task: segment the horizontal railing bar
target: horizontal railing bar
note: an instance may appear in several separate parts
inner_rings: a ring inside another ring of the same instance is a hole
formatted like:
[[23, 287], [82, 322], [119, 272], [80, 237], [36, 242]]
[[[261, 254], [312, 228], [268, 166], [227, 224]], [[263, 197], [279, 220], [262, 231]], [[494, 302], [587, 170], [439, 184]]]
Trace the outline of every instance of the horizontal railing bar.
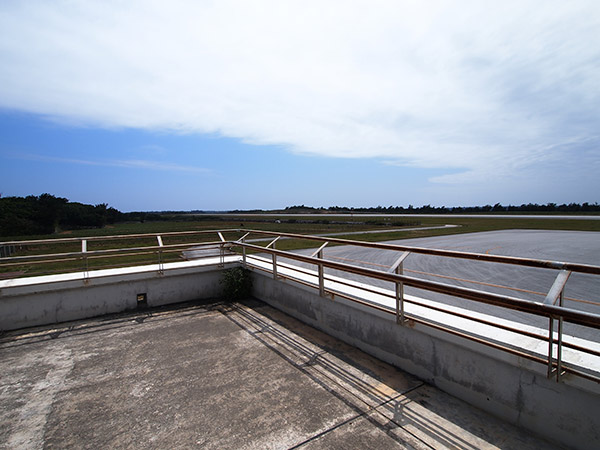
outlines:
[[[103, 241], [117, 239], [146, 238], [160, 236], [182, 236], [196, 234], [233, 233], [254, 233], [267, 236], [279, 236], [296, 239], [312, 240], [322, 242], [328, 241], [339, 244], [359, 246], [383, 250], [406, 251], [437, 256], [451, 257], [500, 263], [522, 265], [532, 267], [562, 270], [570, 270], [576, 272], [595, 274], [600, 274], [600, 266], [524, 258], [463, 252], [396, 245], [398, 244], [374, 243], [350, 240], [331, 237], [323, 237], [289, 233], [282, 233], [259, 230], [233, 229], [224, 229], [222, 230], [199, 230], [176, 232], [131, 234], [108, 236], [103, 236], [22, 241], [9, 241], [0, 243], [0, 245], [27, 245], [76, 242], [83, 240], [94, 241]], [[204, 243], [193, 244], [188, 245], [199, 245]], [[10, 257], [14, 259], [20, 257]], [[30, 255], [33, 257], [38, 255]]]
[[238, 242], [244, 240], [250, 233], [251, 232], [248, 232], [246, 233], [235, 242]]
[[[542, 364], [547, 365], [546, 359], [487, 340], [474, 336], [422, 319], [412, 316], [406, 315], [407, 319], [417, 323], [437, 329], [441, 331], [474, 341], [479, 343], [514, 355], [520, 357]], [[382, 311], [389, 314], [395, 314], [395, 310], [376, 306], [368, 302], [363, 301], [354, 297], [333, 291], [327, 290], [327, 292], [347, 299]], [[573, 368], [563, 362], [561, 367], [565, 372], [570, 373], [595, 382], [600, 382], [600, 377], [589, 374]], [[557, 366], [557, 362], [552, 362], [553, 367]]]
[[314, 251], [312, 253], [310, 256], [315, 257], [330, 243], [327, 241], [320, 246], [320, 247]]
[[[403, 272], [408, 272], [413, 273], [456, 281], [496, 288], [536, 295], [545, 297], [547, 293], [503, 285], [468, 279], [428, 272], [405, 268]], [[363, 261], [335, 256], [329, 255], [328, 258], [343, 261], [350, 261], [355, 263], [364, 264], [368, 266], [381, 267], [389, 271], [390, 267], [389, 265], [380, 264], [368, 261]], [[583, 303], [600, 306], [600, 302], [586, 300], [565, 296], [564, 300]]]
[[571, 274], [570, 271], [564, 270], [560, 271], [544, 301], [545, 304], [550, 304], [555, 305], [564, 289], [565, 285]]
[[550, 269], [563, 270], [600, 275], [600, 266], [575, 263], [505, 256], [474, 253], [406, 246], [394, 244], [367, 242], [358, 241], [329, 237], [324, 237], [287, 233], [283, 233], [255, 230], [251, 230], [251, 232], [270, 236], [279, 235], [295, 239], [304, 239], [322, 242], [327, 241], [340, 244], [365, 247], [383, 250], [406, 251], [431, 255], [483, 261]]
[[137, 247], [132, 247], [112, 249], [106, 249], [83, 252], [79, 251], [75, 252], [71, 252], [40, 255], [26, 255], [0, 258], [0, 263], [7, 261], [14, 261], [18, 262], [33, 261], [48, 258], [73, 257], [82, 257], [84, 254], [88, 256], [103, 254], [104, 255], [114, 255], [114, 254], [148, 250], [148, 251], [163, 250], [178, 248], [199, 247], [223, 245], [222, 241], [211, 241], [213, 242], [195, 243], [188, 243], [170, 244], [162, 246], [156, 245]]
[[141, 238], [161, 236], [187, 235], [196, 234], [211, 234], [228, 232], [229, 233], [241, 231], [237, 229], [222, 229], [220, 230], [197, 230], [173, 232], [162, 232], [138, 234], [127, 234], [121, 235], [99, 236], [79, 237], [65, 238], [47, 239], [33, 240], [0, 242], [0, 246], [5, 245], [27, 245], [44, 244], [78, 242], [82, 240], [93, 241], [134, 238]]
[[[433, 305], [409, 299], [410, 298], [404, 297], [404, 302], [458, 317], [509, 331], [518, 334], [537, 339], [547, 341], [547, 336], [541, 335], [494, 322], [454, 311]], [[394, 299], [396, 294], [391, 293], [389, 294], [361, 287], [362, 290]], [[351, 287], [355, 287], [353, 284], [339, 280], [333, 280], [327, 277], [326, 280], [333, 281]]]
[[[32, 265], [40, 265], [61, 262], [71, 262], [82, 261], [84, 254], [80, 253], [75, 256], [68, 257], [60, 259], [40, 260], [34, 260], [26, 262], [20, 262], [0, 264], [0, 267], [16, 266], [25, 265], [23, 264]], [[130, 256], [148, 255], [155, 254], [155, 251], [141, 251], [139, 252], [122, 254], [106, 255], [86, 256], [87, 260], [92, 260], [113, 257], [111, 258], [116, 258]], [[80, 268], [73, 268], [73, 270], [80, 270]], [[111, 266], [117, 267], [116, 264]], [[87, 253], [84, 255], [88, 255], [91, 253]], [[95, 266], [94, 269], [98, 269]]]
[[[579, 370], [573, 368], [568, 365], [565, 365], [564, 362], [563, 362], [561, 367], [563, 371], [589, 380], [598, 383], [600, 383], [600, 377], [595, 376]], [[553, 364], [553, 367], [556, 367], [556, 364]]]
[[[462, 282], [484, 286], [508, 290], [541, 296], [546, 296], [546, 293], [531, 290], [491, 283], [480, 281], [472, 280], [450, 276], [439, 274], [415, 270], [409, 269], [404, 269], [405, 272], [417, 273], [418, 274]], [[600, 306], [600, 302], [564, 296], [564, 300], [583, 303]]]
[[401, 282], [409, 286], [468, 299], [543, 316], [556, 318], [561, 317], [572, 323], [600, 328], [600, 315], [575, 310], [563, 307], [538, 303], [512, 297], [461, 287], [416, 278], [407, 276], [354, 266], [274, 249], [270, 249], [246, 243], [238, 243], [238, 245], [258, 250], [262, 252], [297, 260], [316, 265], [321, 264], [325, 267], [396, 283]]
[[[500, 344], [461, 332], [457, 330], [432, 322], [412, 316], [407, 315], [406, 318], [410, 321], [434, 328], [439, 330], [492, 347], [542, 364], [547, 364], [546, 359], [504, 346]], [[345, 294], [327, 290], [327, 292], [347, 299], [379, 310], [389, 314], [395, 314], [394, 310], [375, 305]]]
[[408, 256], [410, 256], [410, 252], [404, 251], [400, 256], [392, 265], [387, 271], [391, 273], [396, 272], [396, 271]]
[[[546, 342], [548, 341], [548, 336], [511, 327], [487, 320], [474, 317], [468, 315], [406, 298], [405, 297], [404, 302], [434, 310], [451, 315], [505, 330], [510, 332]], [[600, 352], [592, 349], [588, 349], [573, 343], [563, 340], [562, 345], [569, 348], [595, 356], [600, 356]], [[391, 292], [389, 293], [361, 286], [361, 291], [368, 292], [390, 298], [395, 300], [395, 294]], [[278, 263], [283, 267], [285, 267], [306, 275], [317, 277], [317, 274], [299, 268], [299, 267], [284, 263]], [[337, 283], [351, 287], [357, 287], [349, 281], [341, 279], [333, 279], [325, 276], [325, 280]], [[283, 275], [279, 272], [279, 276], [291, 279], [305, 285], [313, 287], [317, 287], [315, 283], [306, 282], [293, 277]], [[334, 290], [328, 289], [326, 290], [340, 296], [345, 295]], [[268, 272], [270, 271], [253, 265], [252, 266]], [[553, 342], [558, 344], [558, 339], [554, 337]], [[371, 302], [363, 302], [371, 307]], [[259, 258], [252, 257], [254, 260]]]

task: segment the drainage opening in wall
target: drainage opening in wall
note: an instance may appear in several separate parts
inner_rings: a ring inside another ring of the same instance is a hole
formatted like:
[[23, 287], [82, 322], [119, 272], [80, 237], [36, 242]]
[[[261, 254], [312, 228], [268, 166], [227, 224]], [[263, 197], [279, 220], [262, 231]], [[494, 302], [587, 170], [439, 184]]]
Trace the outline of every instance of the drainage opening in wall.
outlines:
[[137, 307], [139, 308], [143, 308], [147, 307], [147, 294], [145, 293], [141, 293], [137, 294]]

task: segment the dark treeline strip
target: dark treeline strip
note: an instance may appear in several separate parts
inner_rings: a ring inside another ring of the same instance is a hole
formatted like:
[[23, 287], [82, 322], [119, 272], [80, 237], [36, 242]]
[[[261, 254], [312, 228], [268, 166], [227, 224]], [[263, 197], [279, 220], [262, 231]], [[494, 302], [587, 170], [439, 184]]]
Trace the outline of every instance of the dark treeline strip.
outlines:
[[15, 197], [8, 197], [0, 198], [0, 236], [17, 236], [50, 234], [63, 230], [69, 230], [85, 228], [100, 228], [107, 224], [111, 224], [121, 220], [122, 213], [106, 204], [90, 205], [74, 202], [70, 202], [65, 198], [58, 197], [48, 194], [43, 194], [39, 196]]
[[477, 213], [510, 213], [514, 212], [523, 213], [591, 213], [600, 212], [600, 206], [598, 203], [590, 204], [586, 202], [581, 204], [576, 203], [562, 204], [549, 203], [547, 204], [534, 204], [530, 203], [517, 206], [510, 205], [505, 206], [498, 203], [494, 205], [458, 207], [448, 207], [444, 206], [438, 207], [427, 205], [416, 207], [409, 205], [408, 207], [396, 206], [385, 207], [381, 206], [365, 208], [361, 208], [332, 206], [328, 208], [316, 208], [303, 205], [287, 207], [279, 212], [288, 213], [373, 213], [398, 214], [454, 214]]
[[46, 193], [38, 196], [16, 197], [0, 197], [0, 236], [21, 236], [46, 235], [68, 230], [99, 228], [121, 222], [134, 222], [181, 221], [217, 220], [219, 218], [207, 216], [195, 216], [189, 213], [200, 213], [200, 211], [132, 212], [124, 213], [106, 204], [93, 205], [71, 202], [67, 198], [57, 197]]

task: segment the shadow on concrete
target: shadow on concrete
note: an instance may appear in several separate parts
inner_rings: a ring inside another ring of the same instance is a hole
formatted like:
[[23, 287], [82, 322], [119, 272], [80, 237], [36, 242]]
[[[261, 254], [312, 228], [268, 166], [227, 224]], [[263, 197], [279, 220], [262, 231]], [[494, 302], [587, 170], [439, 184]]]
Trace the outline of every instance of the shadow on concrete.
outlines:
[[[336, 424], [292, 448], [300, 448], [329, 434], [337, 435], [343, 432], [345, 426], [356, 421], [364, 420], [404, 446], [434, 448], [476, 449], [483, 448], [538, 448], [542, 442], [517, 429], [490, 416], [486, 413], [448, 395], [408, 374], [380, 361], [361, 351], [259, 302], [249, 300], [240, 304], [228, 305], [223, 312], [227, 317], [291, 365], [349, 406], [358, 415]], [[552, 447], [547, 443], [543, 442], [543, 447]]]
[[235, 303], [220, 301], [190, 303], [6, 333], [0, 340], [0, 447], [15, 448], [229, 448], [336, 449], [370, 448], [465, 449], [492, 448], [553, 448], [547, 443], [490, 416], [365, 353], [253, 299]]

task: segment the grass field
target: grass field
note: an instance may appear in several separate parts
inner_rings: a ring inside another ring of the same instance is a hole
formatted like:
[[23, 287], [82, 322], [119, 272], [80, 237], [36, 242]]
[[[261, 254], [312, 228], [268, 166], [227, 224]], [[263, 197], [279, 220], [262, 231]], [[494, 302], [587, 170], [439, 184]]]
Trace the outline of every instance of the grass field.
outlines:
[[[369, 239], [383, 240], [409, 238], [508, 229], [536, 229], [586, 231], [600, 231], [600, 220], [591, 219], [535, 218], [524, 218], [502, 217], [495, 218], [451, 217], [440, 216], [432, 217], [396, 218], [392, 215], [387, 219], [380, 217], [356, 216], [352, 219], [328, 215], [322, 219], [312, 219], [313, 223], [287, 222], [293, 218], [265, 215], [258, 221], [251, 221], [247, 217], [201, 216], [196, 220], [144, 222], [128, 222], [107, 226], [101, 229], [89, 229], [66, 231], [51, 235], [35, 236], [15, 236], [1, 239], [2, 241], [119, 235], [126, 234], [136, 234], [227, 229], [251, 229], [306, 234], [322, 234], [371, 230], [398, 229], [404, 225], [408, 228], [438, 226], [449, 224], [458, 225], [460, 227], [438, 230], [428, 230], [400, 232], [385, 234], [370, 235]], [[356, 235], [352, 239], [361, 240], [360, 236]], [[331, 223], [338, 221], [347, 223]]]
[[[2, 240], [4, 242], [21, 240], [71, 238], [140, 234], [235, 229], [249, 229], [290, 233], [320, 235], [335, 234], [339, 238], [371, 242], [509, 229], [542, 229], [547, 230], [600, 231], [600, 220], [586, 219], [494, 217], [420, 217], [400, 218], [392, 216], [388, 218], [356, 215], [352, 218], [329, 215], [323, 217], [298, 220], [297, 218], [264, 215], [255, 218], [228, 216], [196, 216], [193, 220], [167, 221], [136, 223], [122, 223], [98, 229], [67, 231], [49, 236], [17, 237]], [[105, 258], [90, 258], [83, 260], [79, 257], [42, 264], [27, 263], [16, 266], [0, 261], [0, 275], [4, 277], [37, 275], [41, 274], [80, 270], [84, 267], [91, 269], [121, 265], [128, 266], [159, 261], [157, 252], [140, 250], [124, 256]], [[57, 241], [46, 244], [37, 244], [18, 247], [14, 256], [23, 255], [74, 252], [81, 251], [81, 242], [61, 243]], [[143, 238], [128, 238], [108, 241], [88, 242], [88, 251], [105, 250], [117, 248], [154, 246], [158, 244], [155, 237]], [[173, 237], [163, 236], [164, 245], [219, 241], [216, 232], [205, 235], [197, 234]], [[315, 247], [315, 242], [288, 238], [277, 243], [277, 249], [288, 250]], [[161, 254], [162, 262], [181, 260], [181, 251]], [[417, 229], [442, 225], [457, 225], [457, 227], [437, 229]], [[383, 232], [371, 234], [342, 234], [378, 230]], [[226, 233], [225, 239], [238, 239], [240, 234]]]

